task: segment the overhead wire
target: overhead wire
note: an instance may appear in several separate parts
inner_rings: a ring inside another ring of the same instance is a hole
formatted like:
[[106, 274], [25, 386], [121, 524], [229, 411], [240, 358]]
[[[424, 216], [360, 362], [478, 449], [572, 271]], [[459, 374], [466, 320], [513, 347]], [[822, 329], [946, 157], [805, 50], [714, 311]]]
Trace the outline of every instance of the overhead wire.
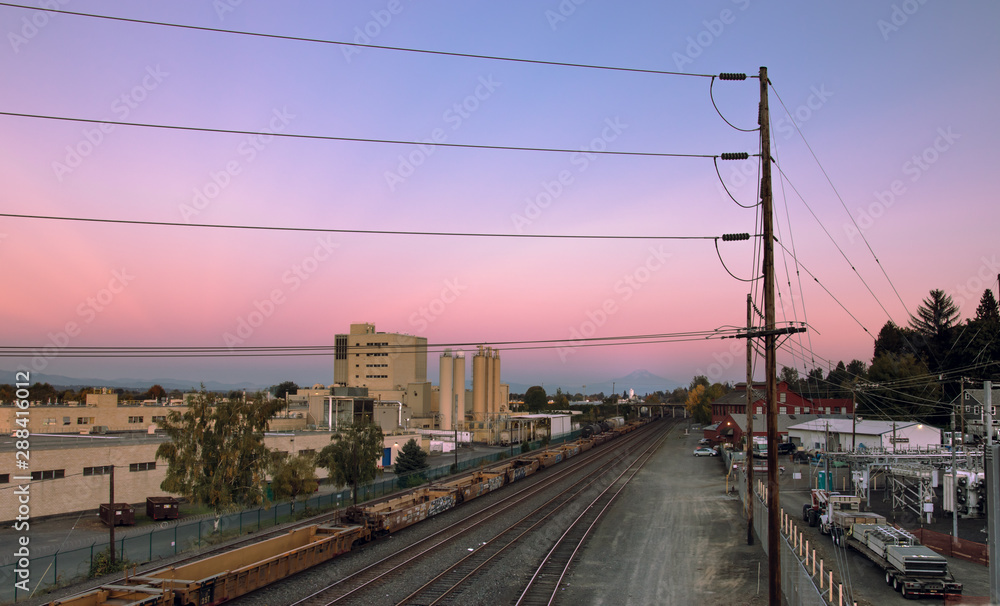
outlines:
[[495, 233], [485, 232], [447, 232], [404, 230], [388, 230], [306, 227], [226, 224], [214, 224], [84, 217], [59, 216], [12, 213], [0, 213], [0, 217], [59, 221], [132, 225], [243, 230], [326, 233], [372, 235], [462, 237], [487, 238], [565, 239], [643, 240], [716, 240], [720, 236], [674, 236], [660, 235], [640, 236], [618, 235]]
[[112, 21], [207, 32], [290, 41], [364, 48], [463, 58], [565, 67], [638, 73], [708, 78], [715, 78], [717, 74], [708, 74], [611, 66], [519, 58], [393, 46], [341, 41], [326, 39], [229, 29], [223, 28], [191, 25], [144, 19], [132, 18], [52, 8], [48, 5], [30, 6], [7, 2], [0, 2], [0, 6]]
[[[0, 115], [6, 116], [44, 120], [132, 127], [178, 131], [274, 137], [296, 139], [400, 145], [413, 145], [448, 148], [578, 154], [580, 149], [474, 144], [467, 144], [442, 141], [428, 141], [384, 139], [298, 133], [270, 132], [183, 125], [176, 125], [96, 119], [5, 111], [0, 111]], [[587, 154], [618, 156], [643, 157], [714, 158], [714, 154], [696, 154], [661, 152], [637, 152], [606, 150], [588, 150]]]
[[[909, 315], [908, 307], [906, 305], [878, 257], [875, 253], [867, 239], [850, 212], [828, 173], [802, 132], [795, 120], [791, 120], [792, 124], [823, 174], [831, 188], [834, 192], [841, 205], [850, 218], [857, 232], [865, 243], [869, 251], [882, 272], [887, 281], [900, 302], [905, 312]], [[769, 82], [769, 86], [774, 92], [776, 97], [781, 105], [789, 116], [791, 115], [774, 86]]]

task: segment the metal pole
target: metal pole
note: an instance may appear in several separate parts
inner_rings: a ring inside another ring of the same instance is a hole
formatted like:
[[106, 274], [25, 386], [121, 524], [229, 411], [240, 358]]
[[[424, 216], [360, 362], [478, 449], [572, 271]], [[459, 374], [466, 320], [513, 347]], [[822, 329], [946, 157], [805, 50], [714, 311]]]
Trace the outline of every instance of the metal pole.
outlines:
[[769, 605], [781, 606], [780, 507], [777, 450], [777, 394], [776, 369], [775, 296], [773, 213], [772, 202], [769, 111], [767, 93], [768, 87], [767, 68], [762, 66], [759, 74], [761, 99], [759, 109], [761, 168], [761, 212], [763, 224], [763, 257], [765, 320], [765, 367], [767, 391], [768, 491], [768, 511]]
[[984, 410], [986, 417], [987, 440], [984, 452], [986, 472], [985, 479], [988, 491], [987, 499], [988, 513], [987, 538], [989, 557], [990, 603], [1000, 603], [1000, 568], [997, 561], [1000, 556], [998, 545], [1000, 541], [1000, 525], [996, 522], [1000, 513], [1000, 484], [997, 480], [996, 465], [1000, 450], [994, 446], [992, 439], [993, 434], [992, 417], [992, 381], [984, 381]]
[[753, 436], [752, 395], [752, 344], [749, 333], [752, 329], [752, 297], [748, 292], [747, 299], [747, 353], [746, 374], [747, 388], [746, 399], [747, 403], [746, 418], [746, 446], [745, 453], [747, 489], [746, 493], [747, 545], [754, 545], [754, 540], [753, 520], [754, 506], [752, 483], [753, 478], [752, 451]]
[[109, 497], [110, 501], [109, 522], [110, 530], [110, 539], [109, 543], [110, 555], [110, 561], [113, 568], [115, 560], [115, 498], [114, 491], [115, 477], [114, 475], [115, 467], [112, 463], [110, 467], [110, 493]]
[[957, 519], [958, 520], [956, 491], [957, 485], [956, 452], [956, 445], [955, 434], [956, 422], [954, 408], [951, 413], [951, 448], [952, 460], [951, 464], [952, 470], [952, 500], [953, 518], [952, 522], [953, 536], [956, 540], [958, 538]]

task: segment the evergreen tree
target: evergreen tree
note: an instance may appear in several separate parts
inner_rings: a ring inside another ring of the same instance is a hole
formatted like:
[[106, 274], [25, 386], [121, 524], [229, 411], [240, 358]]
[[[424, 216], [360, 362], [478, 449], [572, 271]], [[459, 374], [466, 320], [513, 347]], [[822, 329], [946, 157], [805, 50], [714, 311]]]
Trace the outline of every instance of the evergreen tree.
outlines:
[[426, 477], [422, 472], [430, 466], [426, 463], [427, 453], [423, 451], [414, 439], [409, 439], [398, 453], [394, 467], [394, 473], [400, 477], [400, 484], [403, 486], [415, 486], [425, 481]]

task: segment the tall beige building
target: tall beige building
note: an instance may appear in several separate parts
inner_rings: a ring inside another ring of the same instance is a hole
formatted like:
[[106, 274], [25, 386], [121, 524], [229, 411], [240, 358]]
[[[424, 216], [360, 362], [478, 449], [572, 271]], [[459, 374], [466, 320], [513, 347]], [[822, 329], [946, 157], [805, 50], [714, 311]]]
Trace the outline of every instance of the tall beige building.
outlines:
[[374, 323], [351, 324], [349, 334], [336, 334], [335, 342], [334, 380], [336, 384], [349, 387], [367, 387], [370, 392], [405, 391], [409, 385], [427, 382], [427, 338], [404, 334], [376, 332]]

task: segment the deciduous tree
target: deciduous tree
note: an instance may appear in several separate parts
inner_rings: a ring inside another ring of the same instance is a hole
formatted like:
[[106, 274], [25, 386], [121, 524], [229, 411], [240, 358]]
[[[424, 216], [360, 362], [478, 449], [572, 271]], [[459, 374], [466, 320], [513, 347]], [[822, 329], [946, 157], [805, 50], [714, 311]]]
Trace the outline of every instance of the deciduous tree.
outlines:
[[264, 503], [264, 485], [270, 458], [262, 439], [270, 420], [285, 404], [280, 401], [267, 401], [261, 393], [245, 400], [225, 400], [201, 387], [202, 391], [188, 399], [185, 412], [172, 411], [158, 424], [171, 440], [158, 446], [156, 457], [167, 462], [167, 473], [160, 487], [165, 491], [183, 495], [193, 502], [209, 506], [218, 514], [232, 507], [249, 507]]
[[271, 487], [275, 498], [281, 500], [288, 498], [295, 500], [300, 496], [308, 496], [317, 490], [318, 486], [315, 459], [313, 455], [299, 455], [279, 459], [273, 465]]
[[381, 471], [377, 464], [383, 453], [383, 434], [380, 427], [370, 423], [353, 423], [332, 436], [333, 442], [322, 449], [317, 458], [317, 464], [329, 470], [329, 477], [334, 483], [351, 487], [353, 504], [357, 504], [359, 484], [374, 480]]

